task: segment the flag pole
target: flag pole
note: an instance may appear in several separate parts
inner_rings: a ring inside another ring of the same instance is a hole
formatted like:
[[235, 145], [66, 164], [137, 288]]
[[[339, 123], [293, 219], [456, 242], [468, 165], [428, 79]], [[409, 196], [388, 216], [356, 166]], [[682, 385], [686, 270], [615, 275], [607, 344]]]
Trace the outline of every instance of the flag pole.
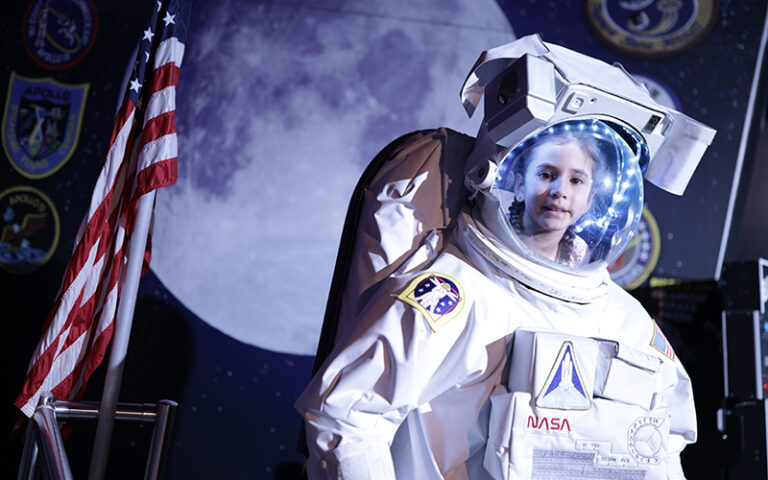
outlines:
[[152, 190], [137, 199], [137, 211], [133, 233], [129, 242], [128, 258], [116, 316], [110, 354], [98, 417], [95, 439], [88, 480], [102, 480], [105, 474], [115, 415], [129, 341], [147, 239], [152, 216], [156, 190]]

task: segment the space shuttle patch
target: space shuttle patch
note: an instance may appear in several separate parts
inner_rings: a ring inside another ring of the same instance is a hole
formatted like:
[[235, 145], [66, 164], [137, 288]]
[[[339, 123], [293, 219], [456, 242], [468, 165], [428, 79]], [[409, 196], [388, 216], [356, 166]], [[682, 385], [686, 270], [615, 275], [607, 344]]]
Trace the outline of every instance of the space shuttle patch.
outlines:
[[587, 410], [591, 408], [591, 394], [588, 394], [574, 352], [574, 347], [571, 341], [565, 341], [562, 346], [546, 382], [536, 399], [536, 406], [542, 408], [569, 410]]
[[670, 359], [674, 361], [675, 357], [675, 353], [672, 347], [654, 320], [654, 333], [650, 345]]
[[397, 298], [414, 307], [423, 314], [433, 331], [437, 332], [441, 328], [460, 313], [464, 303], [464, 292], [458, 281], [446, 275], [435, 273], [424, 273], [415, 278], [404, 291], [399, 294]]

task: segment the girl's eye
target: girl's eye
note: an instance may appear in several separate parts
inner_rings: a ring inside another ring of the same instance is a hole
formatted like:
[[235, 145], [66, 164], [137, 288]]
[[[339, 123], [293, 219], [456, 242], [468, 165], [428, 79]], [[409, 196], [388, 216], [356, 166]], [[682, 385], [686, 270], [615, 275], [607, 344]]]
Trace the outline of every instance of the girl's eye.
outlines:
[[538, 175], [543, 179], [548, 179], [552, 178], [552, 174], [549, 172], [542, 172]]
[[582, 184], [584, 183], [583, 179], [579, 178], [572, 178], [571, 181], [571, 183], [576, 184]]

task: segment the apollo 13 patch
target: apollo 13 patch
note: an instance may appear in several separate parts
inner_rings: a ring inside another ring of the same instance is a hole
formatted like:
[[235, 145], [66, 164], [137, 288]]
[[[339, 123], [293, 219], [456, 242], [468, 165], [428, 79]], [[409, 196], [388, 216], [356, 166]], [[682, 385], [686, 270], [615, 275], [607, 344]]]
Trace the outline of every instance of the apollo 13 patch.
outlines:
[[565, 341], [562, 345], [548, 378], [536, 399], [536, 406], [542, 408], [569, 410], [589, 410], [592, 404], [591, 395], [583, 380], [575, 353], [573, 342]]
[[10, 79], [2, 125], [2, 139], [3, 147], [13, 167], [23, 176], [33, 179], [39, 179], [50, 175], [62, 167], [73, 154], [78, 142], [84, 109], [88, 91], [89, 84], [68, 85], [49, 78], [32, 79], [20, 76], [12, 72]]
[[661, 57], [679, 53], [693, 46], [708, 34], [717, 21], [717, 0], [586, 0], [586, 12], [589, 22], [599, 37], [606, 41], [609, 45], [626, 54], [647, 57]]
[[414, 307], [423, 314], [433, 331], [437, 331], [460, 313], [465, 299], [463, 290], [458, 281], [446, 275], [438, 273], [424, 273], [412, 280], [406, 289], [397, 296], [397, 298]]

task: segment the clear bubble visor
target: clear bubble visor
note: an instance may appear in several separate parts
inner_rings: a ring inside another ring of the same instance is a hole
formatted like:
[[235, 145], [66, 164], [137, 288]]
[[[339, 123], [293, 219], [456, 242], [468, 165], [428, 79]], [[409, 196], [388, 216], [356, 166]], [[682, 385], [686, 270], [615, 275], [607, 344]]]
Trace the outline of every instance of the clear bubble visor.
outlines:
[[568, 270], [591, 270], [613, 263], [630, 243], [641, 216], [643, 203], [643, 171], [648, 162], [648, 149], [641, 137], [627, 127], [608, 120], [571, 120], [551, 126], [528, 139], [504, 154], [491, 192], [499, 201], [506, 229], [518, 248], [536, 261]]

